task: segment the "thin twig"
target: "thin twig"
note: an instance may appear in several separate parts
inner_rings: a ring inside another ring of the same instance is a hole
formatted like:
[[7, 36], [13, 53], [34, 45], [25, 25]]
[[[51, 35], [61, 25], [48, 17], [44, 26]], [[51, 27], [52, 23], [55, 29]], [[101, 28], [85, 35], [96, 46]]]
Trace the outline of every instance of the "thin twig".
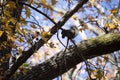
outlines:
[[[90, 80], [92, 80], [92, 79], [90, 75], [89, 67], [88, 62], [81, 53], [80, 55], [78, 55], [81, 59], [82, 57], [82, 59], [85, 63], [86, 67]], [[75, 46], [77, 51], [79, 52], [78, 48], [74, 41], [71, 39], [71, 41], [74, 45]]]
[[53, 20], [54, 19], [52, 19], [46, 14], [34, 7], [26, 3], [20, 2], [21, 3], [31, 8], [39, 13], [43, 15], [47, 18], [53, 23], [56, 24], [55, 20], [54, 22]]
[[98, 22], [95, 20], [93, 21], [88, 21], [85, 23], [95, 22], [98, 28], [102, 30], [103, 32], [107, 33], [103, 28], [99, 26]]
[[59, 35], [57, 30], [57, 38], [61, 44], [65, 47], [66, 47], [59, 38]]
[[[67, 39], [67, 43], [66, 46], [63, 44], [65, 47], [65, 51], [64, 49], [63, 55], [65, 55], [65, 53], [67, 49], [69, 41], [69, 39]], [[65, 69], [68, 70], [67, 68], [65, 56], [63, 58], [63, 59], [65, 62]], [[62, 80], [62, 74], [61, 76], [61, 80]], [[68, 74], [69, 76], [69, 73]]]
[[39, 23], [35, 17], [31, 15], [31, 16], [35, 21], [35, 23], [36, 21], [38, 25]]

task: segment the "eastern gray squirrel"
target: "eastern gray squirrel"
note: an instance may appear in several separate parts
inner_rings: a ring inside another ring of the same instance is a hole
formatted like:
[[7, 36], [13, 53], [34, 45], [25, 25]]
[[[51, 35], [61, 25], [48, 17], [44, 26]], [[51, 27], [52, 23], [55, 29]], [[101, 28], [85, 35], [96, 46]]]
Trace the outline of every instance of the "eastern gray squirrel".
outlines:
[[61, 31], [62, 37], [63, 38], [67, 37], [69, 39], [73, 39], [77, 36], [79, 31], [75, 25], [72, 25], [69, 30], [68, 30], [61, 28], [62, 32]]

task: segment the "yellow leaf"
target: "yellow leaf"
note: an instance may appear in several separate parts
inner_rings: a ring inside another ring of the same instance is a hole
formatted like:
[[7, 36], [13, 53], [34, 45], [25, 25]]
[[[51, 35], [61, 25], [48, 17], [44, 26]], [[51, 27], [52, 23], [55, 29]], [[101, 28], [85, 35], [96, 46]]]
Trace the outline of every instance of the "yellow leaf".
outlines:
[[18, 53], [21, 54], [23, 50], [22, 49], [18, 49]]
[[29, 0], [27, 1], [28, 3], [33, 5], [34, 4], [34, 0]]
[[44, 53], [46, 57], [47, 56], [50, 54], [47, 52]]
[[48, 2], [46, 0], [42, 0], [42, 3], [46, 4]]
[[56, 0], [52, 0], [52, 5], [55, 5], [57, 1]]
[[9, 11], [5, 11], [4, 13], [6, 16], [11, 17], [11, 15]]
[[117, 14], [118, 13], [118, 9], [117, 8], [113, 8], [111, 11], [112, 14]]
[[31, 39], [28, 39], [27, 42], [31, 44]]
[[95, 0], [91, 0], [92, 5], [94, 5]]
[[109, 25], [108, 22], [106, 22], [105, 27], [107, 27], [108, 29]]
[[21, 35], [23, 32], [24, 31], [20, 29], [21, 27], [21, 23], [17, 23], [16, 26], [16, 32], [20, 33]]
[[112, 23], [110, 23], [109, 26], [110, 29], [115, 29], [116, 26]]
[[21, 17], [20, 20], [23, 25], [27, 25], [26, 19]]
[[52, 10], [52, 8], [48, 3], [46, 0], [42, 0], [43, 6], [45, 8]]
[[108, 19], [111, 19], [113, 17], [110, 15], [109, 14]]
[[53, 8], [47, 3], [43, 5], [43, 7], [49, 9], [49, 10], [53, 10]]
[[6, 7], [11, 8], [16, 8], [16, 3], [12, 1], [8, 1], [8, 4], [7, 2]]
[[0, 38], [2, 35], [3, 33], [4, 32], [0, 30]]
[[27, 7], [25, 8], [26, 12], [25, 13], [27, 17], [30, 17], [31, 13], [30, 9]]
[[24, 39], [20, 37], [19, 40], [20, 42], [24, 42]]
[[21, 26], [21, 23], [17, 23], [16, 26], [19, 30]]
[[8, 36], [7, 34], [8, 40], [9, 40], [13, 42], [17, 39], [16, 38], [14, 35], [9, 34]]
[[118, 21], [118, 24], [120, 24], [120, 21]]
[[92, 21], [92, 20], [96, 19], [95, 18], [91, 16], [87, 18]]
[[27, 71], [28, 70], [23, 67], [20, 67], [19, 70], [24, 74], [26, 74]]
[[51, 34], [50, 32], [42, 32], [41, 35], [42, 39], [46, 42], [47, 42]]
[[14, 24], [18, 21], [14, 18], [10, 18], [9, 21], [10, 22], [14, 23]]
[[41, 0], [44, 5], [47, 4], [48, 4], [46, 0]]
[[96, 77], [99, 79], [103, 76], [102, 71], [98, 69], [97, 72]]
[[9, 58], [12, 56], [8, 53], [7, 55], [6, 53], [6, 57]]
[[31, 27], [35, 29], [36, 27], [36, 25], [32, 24]]

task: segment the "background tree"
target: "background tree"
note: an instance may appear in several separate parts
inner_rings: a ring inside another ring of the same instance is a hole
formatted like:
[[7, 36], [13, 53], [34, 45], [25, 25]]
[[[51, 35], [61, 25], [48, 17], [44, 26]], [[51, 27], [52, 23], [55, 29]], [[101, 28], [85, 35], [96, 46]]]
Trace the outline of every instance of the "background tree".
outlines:
[[[71, 0], [64, 0], [60, 1], [54, 0], [37, 0], [39, 1], [33, 0], [1, 0], [0, 5], [0, 15], [1, 13], [0, 20], [0, 80], [6, 80], [10, 79], [12, 80], [16, 79], [21, 80], [49, 80], [61, 75], [61, 80], [67, 78], [67, 80], [72, 79], [82, 78], [83, 77], [80, 73], [80, 71], [85, 71], [86, 79], [104, 79], [102, 80], [109, 79], [119, 79], [119, 62], [120, 54], [119, 56], [120, 42], [120, 33], [119, 35], [120, 27], [120, 23], [119, 12], [120, 4], [119, 0], [89, 0], [91, 1], [85, 0], [77, 0], [79, 1]], [[71, 25], [75, 25], [79, 31], [78, 36], [74, 38], [71, 42], [67, 43], [67, 39], [62, 39], [61, 36], [65, 36], [61, 32], [65, 29], [64, 33], [68, 34], [67, 32], [71, 26]], [[35, 61], [37, 63], [34, 63], [34, 59]], [[68, 72], [63, 75], [62, 74]], [[84, 40], [81, 42], [79, 41]], [[81, 63], [78, 65], [76, 64]]]

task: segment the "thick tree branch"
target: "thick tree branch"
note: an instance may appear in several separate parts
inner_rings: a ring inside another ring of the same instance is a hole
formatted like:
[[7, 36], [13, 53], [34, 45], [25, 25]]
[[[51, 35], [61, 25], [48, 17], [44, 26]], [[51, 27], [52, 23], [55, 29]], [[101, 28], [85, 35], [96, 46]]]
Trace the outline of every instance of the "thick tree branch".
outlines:
[[[40, 39], [38, 42], [27, 51], [22, 52], [22, 54], [18, 59], [16, 62], [7, 73], [7, 75], [5, 75], [5, 78], [8, 80], [15, 72], [30, 56], [36, 51], [34, 50], [38, 50], [41, 46], [43, 46], [45, 42], [43, 39]], [[60, 27], [61, 28], [72, 15], [80, 9], [78, 8], [80, 8], [89, 0], [79, 0], [79, 1], [75, 8], [65, 14], [61, 20], [53, 27], [50, 31], [52, 35], [49, 35], [48, 37], [48, 41], [52, 36], [53, 35], [57, 32], [57, 31]]]
[[[84, 54], [82, 55], [87, 59], [89, 59], [112, 52], [120, 49], [120, 34], [118, 33], [113, 33], [109, 34], [106, 34], [99, 37], [94, 38], [86, 40], [83, 41], [78, 44], [77, 45], [78, 49], [77, 51], [75, 46], [70, 47], [70, 51], [69, 49], [66, 53], [63, 54], [63, 51], [60, 52], [51, 58], [47, 60], [41, 64], [40, 64], [36, 66], [20, 79], [18, 80], [50, 80], [62, 74], [79, 63], [83, 61], [84, 60], [80, 57], [79, 56], [80, 54]], [[67, 59], [66, 60], [66, 61], [63, 60]], [[66, 68], [67, 65], [67, 70]]]

